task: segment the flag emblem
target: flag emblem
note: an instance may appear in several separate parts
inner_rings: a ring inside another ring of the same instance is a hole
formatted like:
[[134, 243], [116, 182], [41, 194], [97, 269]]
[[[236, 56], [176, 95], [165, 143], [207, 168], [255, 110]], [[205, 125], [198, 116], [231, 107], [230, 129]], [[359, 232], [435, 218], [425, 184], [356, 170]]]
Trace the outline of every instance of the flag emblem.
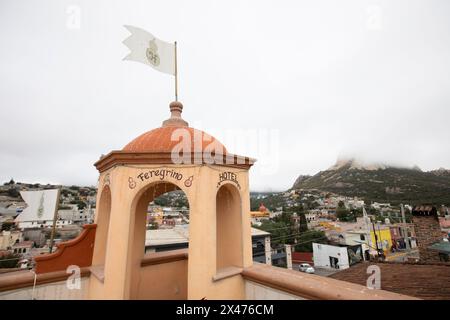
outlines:
[[46, 193], [42, 193], [41, 198], [40, 196], [40, 201], [39, 206], [37, 212], [37, 214], [38, 218], [42, 218], [44, 211], [44, 194]]
[[149, 42], [149, 46], [146, 51], [146, 55], [149, 62], [154, 66], [159, 66], [160, 62], [160, 58], [157, 52], [158, 50], [157, 44], [156, 43], [154, 39]]
[[128, 25], [124, 27], [132, 34], [122, 42], [130, 49], [130, 53], [123, 59], [139, 62], [148, 65], [161, 72], [173, 75], [176, 75], [175, 60], [175, 44], [169, 43], [161, 40], [157, 38], [150, 33], [142, 29]]

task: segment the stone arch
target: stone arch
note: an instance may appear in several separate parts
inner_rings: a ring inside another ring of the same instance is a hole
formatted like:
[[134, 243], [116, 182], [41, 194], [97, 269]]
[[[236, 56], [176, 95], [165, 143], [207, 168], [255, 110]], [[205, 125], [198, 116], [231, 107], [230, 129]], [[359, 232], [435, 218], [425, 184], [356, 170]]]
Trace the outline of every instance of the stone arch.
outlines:
[[242, 207], [242, 198], [238, 189], [232, 183], [225, 183], [217, 190], [216, 197], [216, 271], [231, 267], [243, 268], [243, 262]]
[[111, 209], [112, 198], [111, 197], [111, 190], [109, 186], [105, 185], [102, 190], [98, 201], [95, 220], [96, 226], [97, 224], [92, 264], [94, 266], [98, 265], [100, 266], [104, 266], [105, 262], [109, 227], [110, 223]]
[[186, 195], [189, 206], [191, 209], [191, 202], [188, 193], [182, 188], [173, 182], [163, 181], [158, 180], [150, 182], [142, 187], [133, 198], [131, 205], [131, 215], [130, 232], [131, 238], [130, 245], [129, 258], [130, 282], [129, 289], [131, 299], [137, 299], [139, 290], [141, 263], [145, 253], [146, 223], [148, 204], [159, 196], [172, 191], [180, 190]]

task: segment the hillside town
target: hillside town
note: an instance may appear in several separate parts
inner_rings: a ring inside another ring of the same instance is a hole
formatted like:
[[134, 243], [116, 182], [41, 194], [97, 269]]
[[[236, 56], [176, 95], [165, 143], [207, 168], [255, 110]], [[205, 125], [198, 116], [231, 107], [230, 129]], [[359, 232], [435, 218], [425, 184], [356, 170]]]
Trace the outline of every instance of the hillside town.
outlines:
[[[368, 203], [357, 197], [348, 197], [318, 190], [293, 189], [280, 193], [251, 193], [251, 209], [250, 214], [252, 230], [253, 261], [326, 277], [338, 277], [341, 272], [347, 269], [354, 269], [364, 262], [408, 264], [420, 262], [420, 250], [434, 251], [433, 263], [449, 263], [450, 212], [447, 206], [415, 206], [408, 204], [397, 206], [386, 203]], [[63, 186], [17, 183], [12, 179], [0, 186], [0, 273], [36, 268], [35, 258], [50, 252], [52, 247], [79, 236], [84, 225], [94, 223], [97, 197], [95, 187]], [[171, 191], [161, 195], [148, 204], [146, 219], [145, 254], [189, 248], [189, 204], [183, 191]], [[50, 190], [55, 188], [60, 189], [56, 218], [48, 220], [21, 220], [21, 214], [27, 206], [19, 194], [24, 191]], [[425, 240], [419, 239], [423, 231], [415, 213], [435, 214], [438, 233], [425, 244], [429, 247], [418, 247]], [[51, 235], [53, 223], [55, 227], [54, 243]]]
[[[320, 239], [322, 243], [328, 243], [329, 249], [334, 245], [338, 249], [344, 246], [361, 246], [358, 261], [366, 260], [405, 261], [418, 261], [417, 239], [413, 220], [412, 211], [420, 207], [407, 204], [400, 206], [394, 206], [388, 203], [379, 203], [375, 202], [367, 204], [361, 198], [340, 196], [332, 193], [315, 190], [292, 190], [282, 193], [266, 195], [262, 194], [253, 194], [252, 201], [255, 205], [259, 202], [261, 207], [251, 212], [253, 224], [267, 230], [274, 220], [282, 216], [284, 210], [292, 213], [292, 208], [300, 212], [293, 212], [286, 226], [295, 226], [296, 230], [301, 230], [301, 223], [307, 224], [305, 230], [322, 232], [326, 238]], [[439, 212], [438, 222], [441, 233], [441, 241], [448, 242], [450, 230], [450, 217], [448, 207], [444, 206], [435, 207], [426, 206]], [[326, 261], [323, 267], [333, 267], [337, 269], [347, 268], [351, 265], [347, 262], [343, 265]], [[295, 245], [295, 240], [288, 233], [285, 237], [286, 241]], [[448, 254], [443, 251], [440, 255], [442, 261], [448, 261]], [[296, 224], [295, 220], [296, 214], [305, 217]], [[272, 208], [268, 209], [265, 200], [273, 204]], [[315, 265], [321, 267], [316, 260]], [[308, 262], [313, 263], [312, 258]]]

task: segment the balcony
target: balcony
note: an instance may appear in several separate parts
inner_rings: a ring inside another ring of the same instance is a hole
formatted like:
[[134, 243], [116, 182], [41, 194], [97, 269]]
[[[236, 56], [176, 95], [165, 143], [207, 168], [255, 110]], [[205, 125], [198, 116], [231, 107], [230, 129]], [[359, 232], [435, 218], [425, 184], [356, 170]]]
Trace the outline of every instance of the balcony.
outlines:
[[[244, 280], [245, 288], [245, 298], [251, 300], [263, 300], [267, 299], [276, 300], [310, 300], [396, 300], [415, 299], [415, 298], [382, 290], [372, 290], [364, 286], [334, 279], [299, 272], [261, 264], [255, 264], [252, 266], [229, 274], [230, 277], [240, 277]], [[75, 300], [88, 299], [90, 290], [101, 290], [103, 281], [102, 266], [81, 268], [80, 289], [69, 289], [67, 282], [70, 275], [62, 271], [58, 271], [34, 275], [33, 271], [19, 271], [0, 275], [0, 300], [23, 299], [51, 300], [70, 299]], [[182, 249], [145, 255], [141, 262], [141, 267], [136, 291], [130, 295], [132, 299], [149, 300], [153, 299], [184, 300], [188, 298], [188, 249]]]

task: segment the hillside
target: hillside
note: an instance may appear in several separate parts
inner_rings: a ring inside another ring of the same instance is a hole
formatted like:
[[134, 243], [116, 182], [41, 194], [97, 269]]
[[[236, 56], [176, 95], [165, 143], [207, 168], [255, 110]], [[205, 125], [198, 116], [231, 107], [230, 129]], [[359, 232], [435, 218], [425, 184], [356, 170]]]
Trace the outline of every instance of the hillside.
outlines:
[[347, 160], [345, 161], [338, 161], [334, 166], [311, 177], [301, 176], [294, 184], [293, 189], [317, 189], [347, 196], [357, 196], [369, 201], [388, 202], [395, 204], [402, 202], [414, 204], [423, 203], [431, 203], [437, 205], [445, 204], [450, 206], [450, 176], [445, 169], [427, 172], [423, 172], [418, 168], [401, 168], [378, 164], [363, 165], [354, 160]]

